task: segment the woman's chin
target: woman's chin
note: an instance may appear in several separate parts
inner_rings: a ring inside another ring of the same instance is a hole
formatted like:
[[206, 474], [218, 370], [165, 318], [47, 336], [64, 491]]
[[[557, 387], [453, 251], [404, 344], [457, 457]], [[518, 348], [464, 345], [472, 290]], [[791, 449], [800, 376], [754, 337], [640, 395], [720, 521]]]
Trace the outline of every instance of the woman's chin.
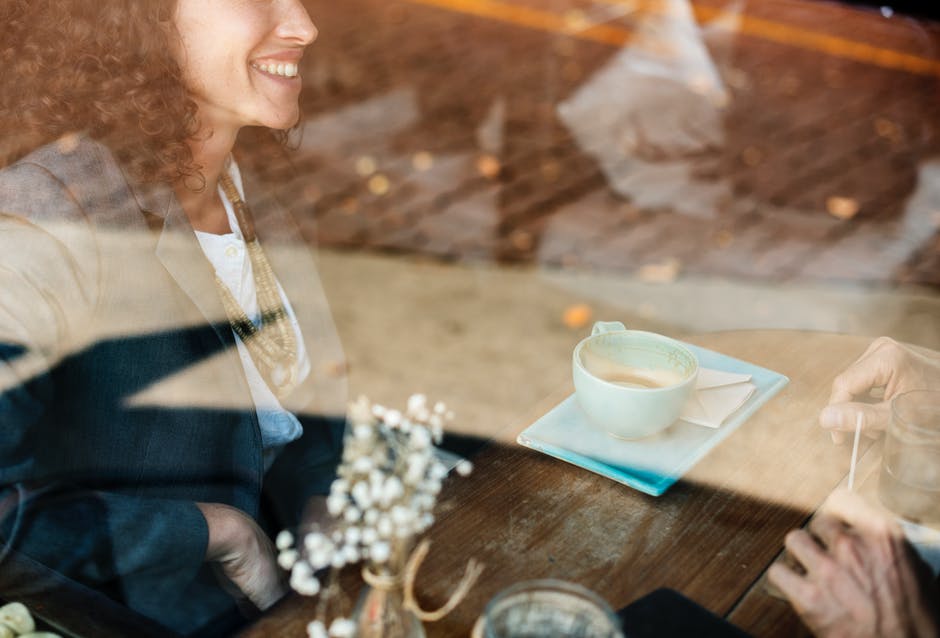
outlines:
[[299, 117], [293, 119], [278, 122], [273, 124], [267, 125], [267, 128], [274, 130], [281, 131], [288, 131], [293, 128], [297, 125], [299, 121]]
[[271, 112], [257, 115], [251, 118], [246, 118], [240, 126], [259, 127], [282, 131], [287, 131], [297, 125], [300, 120], [300, 110], [297, 108], [293, 110], [285, 110], [282, 112]]
[[298, 109], [289, 114], [285, 114], [274, 117], [271, 118], [269, 123], [266, 124], [267, 127], [276, 130], [287, 131], [297, 125], [300, 120], [300, 113]]

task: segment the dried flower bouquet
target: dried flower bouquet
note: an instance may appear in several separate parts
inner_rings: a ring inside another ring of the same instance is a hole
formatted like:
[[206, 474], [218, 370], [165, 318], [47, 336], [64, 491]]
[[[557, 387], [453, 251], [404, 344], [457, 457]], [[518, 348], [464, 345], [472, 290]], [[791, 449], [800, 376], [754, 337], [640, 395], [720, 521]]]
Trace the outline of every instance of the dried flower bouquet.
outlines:
[[[349, 407], [349, 425], [342, 460], [326, 503], [328, 513], [336, 520], [329, 530], [314, 529], [303, 538], [301, 547], [297, 547], [292, 534], [285, 530], [276, 539], [280, 565], [291, 572], [290, 584], [298, 593], [310, 596], [319, 594], [322, 588], [318, 572], [330, 567], [330, 583], [336, 583], [335, 572], [347, 565], [364, 562], [363, 578], [374, 590], [394, 594], [382, 597], [382, 605], [389, 606], [389, 600], [400, 600], [401, 610], [383, 610], [391, 618], [373, 633], [364, 619], [335, 618], [327, 630], [324, 616], [335, 593], [328, 591], [321, 598], [316, 618], [308, 626], [309, 638], [346, 638], [368, 634], [424, 636], [419, 619], [429, 621], [441, 618], [459, 603], [483, 568], [471, 560], [462, 582], [448, 604], [435, 612], [422, 611], [414, 601], [413, 588], [415, 574], [428, 549], [424, 544], [413, 552], [415, 540], [434, 523], [433, 510], [449, 469], [434, 454], [434, 444], [441, 443], [445, 426], [455, 417], [442, 402], [430, 407], [424, 395], [410, 396], [405, 412], [385, 408], [361, 397]], [[462, 459], [454, 469], [461, 477], [471, 474], [472, 464]], [[368, 615], [378, 618], [374, 599]], [[417, 626], [407, 632], [402, 629], [410, 623]], [[409, 613], [419, 620], [408, 619]]]

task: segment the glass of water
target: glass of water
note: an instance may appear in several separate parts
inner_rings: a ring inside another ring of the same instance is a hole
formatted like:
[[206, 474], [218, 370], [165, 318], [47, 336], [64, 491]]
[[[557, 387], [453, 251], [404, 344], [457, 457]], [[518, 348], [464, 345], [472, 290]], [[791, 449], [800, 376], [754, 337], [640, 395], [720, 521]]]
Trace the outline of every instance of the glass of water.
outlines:
[[481, 635], [485, 638], [545, 638], [563, 636], [571, 638], [623, 638], [619, 620], [604, 600], [586, 588], [572, 583], [551, 579], [521, 582], [501, 592], [489, 602], [485, 610]]
[[891, 403], [892, 413], [891, 420], [886, 436], [878, 491], [882, 503], [900, 517], [914, 523], [930, 525], [940, 524], [940, 391], [916, 390], [896, 396]]

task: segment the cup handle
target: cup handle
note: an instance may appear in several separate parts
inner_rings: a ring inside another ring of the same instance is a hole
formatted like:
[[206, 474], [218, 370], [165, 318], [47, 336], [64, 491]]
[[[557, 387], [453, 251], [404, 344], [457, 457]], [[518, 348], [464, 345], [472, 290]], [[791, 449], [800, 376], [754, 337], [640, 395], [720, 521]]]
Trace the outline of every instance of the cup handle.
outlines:
[[622, 322], [616, 321], [611, 322], [599, 321], [593, 325], [592, 336], [613, 332], [625, 331], [626, 329], [625, 325]]

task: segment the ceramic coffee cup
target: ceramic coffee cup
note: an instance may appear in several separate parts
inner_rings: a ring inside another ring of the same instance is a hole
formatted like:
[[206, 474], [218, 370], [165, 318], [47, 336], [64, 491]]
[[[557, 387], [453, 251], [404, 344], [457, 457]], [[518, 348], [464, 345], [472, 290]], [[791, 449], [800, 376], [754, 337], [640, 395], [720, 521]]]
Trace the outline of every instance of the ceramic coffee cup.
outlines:
[[578, 403], [591, 422], [616, 437], [634, 439], [653, 435], [667, 428], [678, 419], [686, 402], [694, 391], [698, 370], [698, 362], [694, 354], [680, 342], [654, 333], [626, 329], [621, 322], [596, 322], [591, 335], [580, 342], [573, 351], [573, 377]]

